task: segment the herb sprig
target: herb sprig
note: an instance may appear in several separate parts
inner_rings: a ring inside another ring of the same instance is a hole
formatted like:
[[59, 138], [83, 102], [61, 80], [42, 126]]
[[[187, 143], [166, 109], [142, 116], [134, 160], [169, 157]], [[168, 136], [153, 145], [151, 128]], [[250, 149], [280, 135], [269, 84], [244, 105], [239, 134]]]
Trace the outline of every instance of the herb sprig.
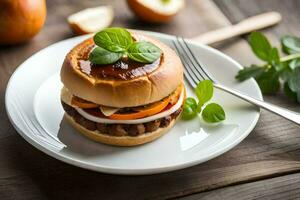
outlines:
[[143, 63], [151, 63], [158, 59], [162, 53], [161, 49], [152, 43], [145, 41], [134, 41], [129, 31], [123, 28], [119, 28], [113, 27], [115, 28], [107, 28], [95, 34], [94, 39], [95, 44], [97, 45], [89, 55], [89, 59], [92, 63], [97, 64], [109, 64], [113, 63], [117, 61], [123, 57], [127, 57], [135, 61]]
[[[192, 119], [201, 113], [202, 115], [203, 120], [208, 123], [214, 123], [223, 121], [226, 117], [224, 109], [218, 104], [216, 103], [210, 103], [205, 106], [205, 105], [213, 96], [213, 83], [209, 80], [202, 80], [197, 86], [195, 90], [196, 95], [198, 100], [198, 103], [195, 98], [189, 97], [186, 99], [183, 107], [182, 118], [186, 120]], [[203, 106], [205, 108], [202, 110]]]
[[258, 32], [252, 32], [249, 38], [249, 43], [254, 54], [261, 60], [265, 62], [264, 64], [260, 65], [253, 64], [250, 66], [240, 70], [236, 76], [236, 80], [243, 81], [252, 77], [256, 80], [261, 89], [264, 94], [274, 94], [280, 90], [281, 84], [283, 85], [284, 93], [289, 97], [295, 100], [300, 103], [300, 38], [293, 36], [283, 36], [281, 39], [281, 47], [282, 51], [287, 55], [283, 57], [280, 57], [278, 48], [272, 46], [266, 37], [262, 33]]

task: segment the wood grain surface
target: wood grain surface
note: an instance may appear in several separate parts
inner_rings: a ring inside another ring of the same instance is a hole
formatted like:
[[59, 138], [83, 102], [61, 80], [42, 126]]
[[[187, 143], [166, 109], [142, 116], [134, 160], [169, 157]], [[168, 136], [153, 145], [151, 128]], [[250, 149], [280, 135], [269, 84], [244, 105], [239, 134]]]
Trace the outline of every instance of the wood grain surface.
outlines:
[[210, 200], [215, 199], [219, 200], [224, 199], [237, 199], [241, 200], [266, 199], [278, 200], [295, 199], [299, 199], [300, 193], [300, 174], [290, 174], [292, 175], [280, 176], [282, 177], [272, 178], [268, 179], [240, 185], [228, 187], [207, 192], [200, 193], [193, 195], [181, 198], [181, 200]]
[[[187, 7], [170, 24], [162, 25], [150, 25], [136, 20], [127, 8], [125, 1], [107, 1], [47, 0], [48, 12], [46, 24], [42, 31], [32, 40], [25, 44], [9, 47], [0, 47], [0, 199], [160, 199], [180, 197], [191, 195], [185, 198], [197, 199], [201, 198], [218, 199], [225, 197], [229, 199], [252, 199], [262, 197], [271, 199], [276, 195], [280, 194], [285, 199], [299, 196], [298, 192], [300, 165], [300, 129], [291, 123], [266, 111], [262, 111], [262, 115], [254, 131], [239, 145], [225, 154], [208, 162], [186, 169], [158, 175], [140, 176], [121, 176], [102, 174], [78, 168], [58, 161], [37, 150], [20, 137], [9, 122], [5, 110], [4, 101], [5, 89], [9, 78], [18, 65], [34, 53], [43, 48], [58, 41], [74, 36], [66, 23], [66, 17], [70, 14], [84, 8], [110, 3], [115, 7], [116, 15], [113, 25], [139, 29], [156, 31], [188, 37], [192, 37], [209, 30], [224, 26], [230, 23], [210, 0], [188, 0]], [[282, 12], [284, 21], [281, 25], [275, 28], [268, 29], [268, 35], [274, 39], [282, 33], [292, 33], [300, 35], [299, 18], [299, 1], [295, 0], [285, 1], [285, 5], [278, 0], [253, 1], [239, 0], [216, 0], [217, 5], [219, 5], [230, 20], [234, 22], [251, 15], [274, 9]], [[245, 40], [237, 38], [216, 47], [234, 58], [244, 65], [257, 61], [252, 54]], [[300, 112], [299, 105], [288, 100], [280, 93], [279, 95], [264, 97], [267, 101]]]

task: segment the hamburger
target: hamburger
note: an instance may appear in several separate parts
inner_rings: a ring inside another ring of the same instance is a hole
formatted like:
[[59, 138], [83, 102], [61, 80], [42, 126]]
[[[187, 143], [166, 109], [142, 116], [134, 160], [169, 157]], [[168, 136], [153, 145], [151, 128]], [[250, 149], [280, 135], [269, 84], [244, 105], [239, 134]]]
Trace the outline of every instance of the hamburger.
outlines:
[[98, 33], [74, 47], [67, 55], [61, 69], [61, 80], [64, 86], [61, 91], [61, 101], [65, 114], [66, 119], [82, 134], [94, 141], [111, 145], [122, 146], [133, 146], [143, 144], [154, 140], [161, 136], [173, 127], [181, 112], [185, 96], [185, 89], [183, 83], [183, 67], [179, 58], [173, 50], [166, 45], [154, 39], [139, 32], [128, 30], [121, 28], [108, 28]]

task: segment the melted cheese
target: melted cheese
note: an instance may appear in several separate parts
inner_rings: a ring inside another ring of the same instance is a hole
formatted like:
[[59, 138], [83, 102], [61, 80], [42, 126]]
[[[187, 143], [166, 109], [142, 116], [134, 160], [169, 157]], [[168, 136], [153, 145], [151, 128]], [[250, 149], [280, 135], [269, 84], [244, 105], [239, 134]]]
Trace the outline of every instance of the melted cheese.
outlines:
[[104, 106], [100, 106], [100, 109], [103, 115], [108, 116], [109, 116], [115, 113], [120, 109], [118, 108]]
[[[77, 108], [77, 106], [76, 106], [71, 103], [72, 101], [73, 96], [70, 92], [66, 87], [63, 87], [61, 90], [61, 100], [65, 103], [73, 107]], [[120, 109], [118, 108], [104, 106], [100, 106], [99, 104], [99, 108], [103, 114], [103, 115], [108, 116], [109, 116], [115, 113]]]

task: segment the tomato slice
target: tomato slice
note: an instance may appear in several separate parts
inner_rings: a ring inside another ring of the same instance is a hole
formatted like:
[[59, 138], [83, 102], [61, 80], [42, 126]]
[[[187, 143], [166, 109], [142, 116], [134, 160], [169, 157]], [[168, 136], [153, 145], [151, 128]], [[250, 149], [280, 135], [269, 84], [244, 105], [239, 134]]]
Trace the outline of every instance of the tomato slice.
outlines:
[[110, 119], [123, 120], [129, 120], [142, 118], [156, 114], [162, 111], [170, 104], [170, 105], [174, 105], [178, 100], [182, 90], [182, 84], [181, 86], [177, 88], [173, 94], [167, 97], [161, 101], [151, 104], [145, 107], [138, 107], [134, 109], [134, 110], [138, 111], [134, 113], [118, 114], [113, 114], [110, 116], [109, 117]]
[[71, 100], [71, 104], [80, 108], [84, 108], [82, 109], [89, 108], [95, 108], [99, 107], [99, 105], [85, 100], [80, 98], [76, 96], [73, 96]]
[[151, 106], [144, 110], [138, 111], [140, 112], [125, 114], [113, 114], [110, 116], [109, 117], [110, 119], [123, 120], [127, 120], [143, 118], [149, 116], [153, 115], [160, 112], [161, 111], [169, 104], [170, 98], [165, 98], [165, 99], [158, 103]]

